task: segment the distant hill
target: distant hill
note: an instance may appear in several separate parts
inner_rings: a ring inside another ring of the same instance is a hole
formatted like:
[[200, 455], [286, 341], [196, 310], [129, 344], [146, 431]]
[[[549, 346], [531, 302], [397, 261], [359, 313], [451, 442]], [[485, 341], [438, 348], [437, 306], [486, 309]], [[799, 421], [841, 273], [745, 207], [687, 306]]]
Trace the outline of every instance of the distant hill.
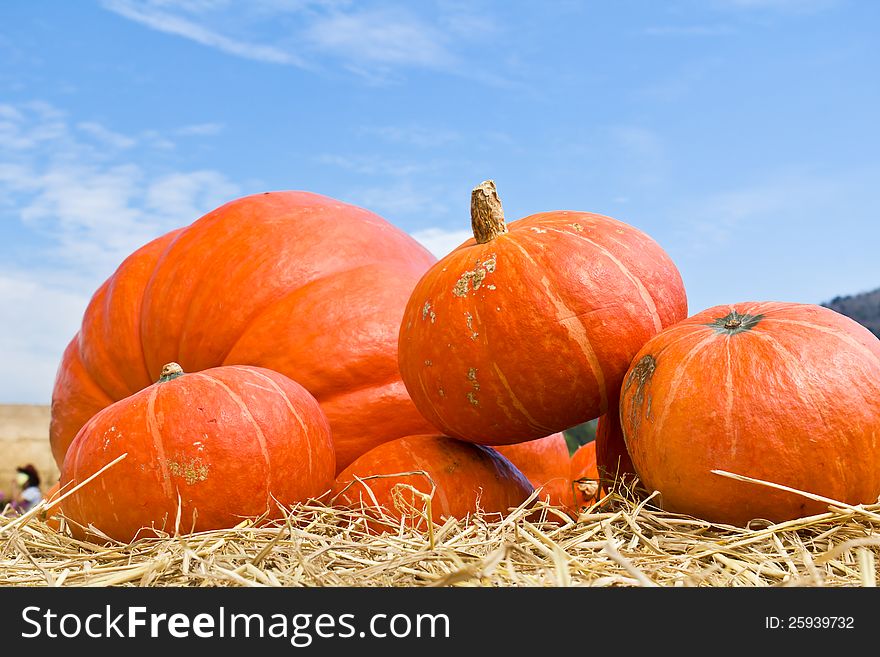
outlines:
[[877, 336], [880, 337], [880, 288], [872, 291], [848, 296], [838, 296], [822, 305], [849, 317], [866, 327]]

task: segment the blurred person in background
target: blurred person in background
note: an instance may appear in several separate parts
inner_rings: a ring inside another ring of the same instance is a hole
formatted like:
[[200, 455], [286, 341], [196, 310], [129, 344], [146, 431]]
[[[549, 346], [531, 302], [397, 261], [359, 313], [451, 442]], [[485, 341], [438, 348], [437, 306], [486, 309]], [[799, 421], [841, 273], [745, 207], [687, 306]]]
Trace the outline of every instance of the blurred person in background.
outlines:
[[17, 468], [15, 477], [13, 481], [13, 492], [10, 501], [11, 508], [19, 513], [25, 513], [43, 500], [43, 495], [40, 486], [40, 478], [35, 467], [31, 463]]

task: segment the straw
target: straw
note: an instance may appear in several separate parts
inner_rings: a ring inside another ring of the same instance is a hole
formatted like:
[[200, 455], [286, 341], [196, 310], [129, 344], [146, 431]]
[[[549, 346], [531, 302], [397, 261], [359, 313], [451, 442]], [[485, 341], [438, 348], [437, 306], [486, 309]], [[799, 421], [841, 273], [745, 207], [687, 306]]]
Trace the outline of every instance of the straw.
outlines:
[[473, 586], [776, 587], [799, 586], [848, 587], [876, 586], [880, 534], [880, 505], [849, 505], [830, 499], [827, 513], [759, 527], [734, 527], [661, 510], [648, 492], [631, 485], [615, 488], [573, 518], [533, 497], [501, 516], [477, 511], [461, 519], [437, 517], [436, 507], [429, 512], [430, 495], [411, 497], [426, 508], [413, 508], [408, 522], [366, 504], [349, 509], [314, 500], [288, 508], [285, 517], [267, 523], [246, 519], [234, 527], [187, 534], [173, 533], [141, 538], [129, 544], [108, 541], [104, 544], [84, 542], [47, 524], [41, 512], [0, 519], [0, 586], [61, 586], [168, 587], [321, 586], [344, 587], [407, 586]]

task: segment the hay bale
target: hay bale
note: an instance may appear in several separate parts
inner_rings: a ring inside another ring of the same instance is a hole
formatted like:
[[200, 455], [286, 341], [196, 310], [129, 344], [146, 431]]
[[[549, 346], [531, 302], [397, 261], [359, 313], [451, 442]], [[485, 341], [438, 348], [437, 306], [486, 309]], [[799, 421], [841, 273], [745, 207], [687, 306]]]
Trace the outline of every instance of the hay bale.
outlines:
[[112, 542], [100, 545], [75, 540], [63, 526], [60, 531], [46, 524], [46, 504], [20, 517], [0, 517], [0, 586], [148, 586], [152, 587], [289, 586], [399, 587], [428, 586], [584, 586], [593, 587], [682, 586], [686, 587], [875, 586], [877, 556], [880, 540], [880, 505], [851, 506], [830, 504], [827, 513], [784, 523], [754, 523], [748, 528], [719, 525], [663, 511], [652, 505], [654, 498], [634, 485], [629, 488], [619, 487], [582, 512], [576, 520], [537, 500], [537, 494], [502, 518], [485, 516], [479, 513], [460, 519], [433, 520], [430, 531], [417, 531], [387, 515], [379, 517], [389, 531], [378, 534], [367, 527], [377, 519], [366, 509], [339, 509], [319, 500], [291, 508], [284, 520], [267, 523], [247, 519], [233, 529], [141, 539], [128, 545]]

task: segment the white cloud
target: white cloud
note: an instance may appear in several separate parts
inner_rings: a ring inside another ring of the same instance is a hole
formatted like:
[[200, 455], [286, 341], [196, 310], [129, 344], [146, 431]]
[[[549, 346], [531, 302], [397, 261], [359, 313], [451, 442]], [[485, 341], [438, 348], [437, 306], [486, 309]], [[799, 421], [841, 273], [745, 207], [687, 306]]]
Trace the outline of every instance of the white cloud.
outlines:
[[352, 62], [387, 65], [420, 66], [428, 68], [447, 68], [455, 64], [455, 58], [445, 46], [443, 33], [413, 17], [402, 13], [377, 10], [350, 14], [336, 13], [318, 19], [308, 28], [306, 35], [310, 42], [319, 50]]
[[96, 122], [81, 122], [77, 124], [77, 128], [113, 148], [120, 149], [125, 149], [133, 147], [137, 143], [136, 139], [112, 131]]
[[418, 241], [434, 255], [439, 259], [448, 254], [454, 249], [469, 239], [473, 238], [473, 234], [471, 230], [458, 230], [452, 231], [442, 228], [432, 227], [411, 233], [412, 237]]
[[448, 215], [448, 207], [438, 199], [450, 198], [449, 193], [435, 185], [418, 184], [411, 179], [403, 179], [388, 184], [356, 188], [347, 196], [349, 201], [379, 214], [395, 224], [400, 224], [402, 217], [429, 219], [436, 219]]
[[17, 378], [0, 379], [0, 402], [48, 403], [60, 355], [76, 331], [89, 298], [98, 287], [133, 250], [169, 230], [188, 224], [209, 210], [242, 194], [240, 188], [219, 172], [210, 170], [168, 171], [149, 165], [150, 158], [141, 157], [161, 135], [146, 139], [120, 134], [96, 122], [76, 122], [72, 128], [64, 113], [40, 102], [17, 105], [0, 105], [0, 131], [15, 147], [0, 154], [0, 219], [16, 240], [17, 262], [0, 262], [0, 342], [4, 364], [18, 372]]
[[46, 285], [37, 280], [28, 272], [0, 272], [0, 305], [4, 321], [0, 323], [0, 343], [3, 347], [3, 364], [8, 376], [0, 377], [0, 403], [32, 403], [49, 404], [51, 397], [52, 386], [63, 351], [78, 329], [83, 311], [88, 301], [87, 295], [64, 290], [52, 285]]
[[493, 85], [509, 85], [508, 81], [488, 70], [475, 70], [462, 55], [462, 49], [471, 44], [483, 45], [502, 31], [496, 15], [492, 20], [461, 3], [438, 3], [430, 7], [431, 17], [422, 18], [425, 8], [415, 3], [364, 8], [364, 4], [338, 0], [260, 0], [244, 3], [180, 0], [101, 0], [102, 6], [113, 13], [154, 30], [186, 39], [227, 54], [252, 60], [320, 71], [328, 60], [372, 83], [388, 83], [400, 69], [426, 68], [479, 79]]
[[414, 124], [405, 125], [367, 126], [359, 129], [359, 134], [378, 137], [389, 142], [404, 144], [421, 148], [437, 148], [461, 141], [461, 133], [447, 129]]
[[406, 177], [426, 170], [427, 165], [419, 163], [394, 161], [384, 157], [353, 155], [348, 156], [329, 154], [324, 154], [315, 157], [319, 163], [340, 168], [364, 175], [377, 175], [397, 177]]
[[[205, 46], [212, 47], [232, 55], [254, 60], [278, 64], [306, 67], [304, 60], [292, 53], [273, 46], [242, 41], [222, 35], [200, 24], [174, 14], [157, 10], [154, 3], [138, 4], [129, 0], [104, 0], [103, 4], [105, 8], [126, 18], [156, 30], [189, 39]], [[177, 3], [177, 8], [182, 8], [181, 4]]]

